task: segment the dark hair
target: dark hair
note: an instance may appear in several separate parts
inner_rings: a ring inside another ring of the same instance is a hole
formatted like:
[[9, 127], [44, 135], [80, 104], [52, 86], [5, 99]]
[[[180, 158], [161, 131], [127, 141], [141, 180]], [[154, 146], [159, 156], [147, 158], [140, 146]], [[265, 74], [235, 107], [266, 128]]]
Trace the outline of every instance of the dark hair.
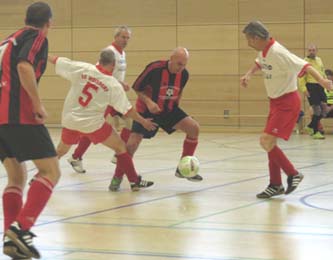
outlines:
[[325, 72], [326, 76], [333, 76], [333, 71], [329, 69], [326, 69]]
[[41, 28], [42, 27], [47, 23], [48, 23], [50, 19], [52, 16], [52, 12], [50, 7], [47, 3], [41, 2], [35, 2], [28, 7], [26, 13], [25, 24]]

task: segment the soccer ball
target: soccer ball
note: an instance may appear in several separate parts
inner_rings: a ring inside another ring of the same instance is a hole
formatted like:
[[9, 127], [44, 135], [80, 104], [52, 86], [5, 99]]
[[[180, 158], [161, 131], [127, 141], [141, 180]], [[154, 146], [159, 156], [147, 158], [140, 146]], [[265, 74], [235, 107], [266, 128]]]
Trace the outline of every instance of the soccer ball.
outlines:
[[193, 177], [197, 175], [199, 170], [199, 165], [200, 165], [199, 161], [196, 157], [192, 156], [184, 156], [180, 161], [178, 165], [178, 169], [181, 175], [187, 178]]

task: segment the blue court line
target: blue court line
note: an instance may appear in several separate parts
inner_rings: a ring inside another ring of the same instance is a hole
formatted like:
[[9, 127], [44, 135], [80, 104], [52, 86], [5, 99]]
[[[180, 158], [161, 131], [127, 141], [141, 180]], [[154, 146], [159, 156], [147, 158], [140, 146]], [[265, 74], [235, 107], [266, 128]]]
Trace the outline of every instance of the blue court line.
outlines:
[[[218, 256], [196, 255], [174, 254], [170, 253], [158, 252], [133, 251], [119, 250], [100, 250], [81, 248], [67, 248], [61, 249], [49, 247], [42, 247], [41, 250], [44, 251], [67, 252], [71, 252], [72, 254], [77, 253], [97, 254], [112, 255], [122, 255], [135, 256], [156, 257], [160, 257], [178, 259], [191, 259], [214, 260], [275, 260], [272, 258], [260, 258], [238, 257]], [[55, 256], [51, 257], [43, 258], [44, 259], [54, 259], [62, 256], [54, 257]]]
[[69, 222], [65, 221], [61, 223], [73, 225], [84, 225], [101, 226], [124, 227], [143, 228], [156, 229], [179, 230], [187, 230], [194, 231], [198, 230], [200, 231], [227, 232], [250, 233], [264, 234], [283, 235], [299, 235], [306, 236], [333, 237], [333, 233], [319, 233], [307, 232], [285, 231], [262, 230], [254, 229], [247, 229], [223, 228], [201, 227], [180, 227], [168, 226], [150, 225], [128, 224], [111, 224], [92, 222]]
[[308, 201], [307, 203], [307, 199], [313, 196], [324, 193], [331, 192], [333, 191], [333, 190], [325, 190], [327, 191], [322, 191], [315, 193], [310, 194], [305, 196], [300, 199], [301, 203], [307, 206], [312, 208], [326, 211], [331, 212], [333, 212], [333, 209], [329, 209], [321, 207], [311, 204]]

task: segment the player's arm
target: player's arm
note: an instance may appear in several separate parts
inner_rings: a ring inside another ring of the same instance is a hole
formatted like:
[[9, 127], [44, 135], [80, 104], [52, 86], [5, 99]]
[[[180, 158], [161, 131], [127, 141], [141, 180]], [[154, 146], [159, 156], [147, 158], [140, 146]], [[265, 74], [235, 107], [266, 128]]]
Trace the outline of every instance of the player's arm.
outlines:
[[35, 114], [35, 118], [38, 122], [43, 123], [45, 120], [47, 116], [46, 110], [42, 104], [38, 93], [36, 77], [35, 76], [35, 72], [33, 67], [28, 61], [22, 60], [17, 64], [17, 69], [21, 85], [25, 90], [29, 96], [32, 102], [33, 110]]
[[252, 76], [253, 75], [259, 70], [260, 70], [260, 68], [259, 64], [255, 63], [248, 71], [245, 75], [241, 77], [240, 81], [240, 85], [243, 87], [247, 87], [248, 85], [248, 83]]
[[148, 131], [155, 130], [157, 125], [151, 121], [153, 120], [149, 118], [147, 119], [143, 118], [134, 108], [132, 108], [124, 115], [128, 117], [129, 117], [141, 124], [144, 128], [148, 130]]
[[136, 93], [139, 99], [144, 102], [148, 109], [152, 114], [156, 114], [160, 112], [161, 112], [161, 110], [158, 105], [157, 103], [156, 103], [149, 97], [143, 92], [139, 91], [136, 91]]
[[48, 55], [48, 61], [53, 64], [56, 64], [56, 62], [58, 58], [58, 56], [50, 55]]
[[124, 90], [124, 91], [128, 92], [130, 90], [130, 86], [126, 83], [122, 81], [118, 80], [118, 81], [122, 86]]
[[328, 90], [332, 90], [332, 81], [329, 80], [322, 77], [320, 73], [315, 69], [311, 66], [308, 66], [305, 68], [305, 72], [311, 75], [322, 87], [327, 89]]

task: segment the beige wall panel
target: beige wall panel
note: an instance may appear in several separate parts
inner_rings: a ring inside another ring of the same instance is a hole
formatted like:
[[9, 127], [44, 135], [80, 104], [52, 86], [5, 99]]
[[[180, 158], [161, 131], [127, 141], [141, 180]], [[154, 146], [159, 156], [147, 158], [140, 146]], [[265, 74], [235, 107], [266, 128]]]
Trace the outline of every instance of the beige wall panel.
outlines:
[[49, 45], [49, 51], [52, 52], [71, 52], [72, 50], [72, 44], [71, 29], [56, 29], [56, 28], [52, 30], [51, 29], [48, 35]]
[[305, 24], [305, 46], [306, 46], [310, 43], [314, 43], [320, 48], [332, 48], [333, 36], [331, 32], [333, 25], [333, 23], [308, 23], [310, 24]]
[[194, 50], [217, 49], [238, 49], [238, 25], [211, 25], [209, 26], [179, 26], [177, 33], [178, 45], [188, 47], [186, 48]]
[[[257, 52], [249, 49], [250, 50], [240, 50], [239, 54], [240, 56], [240, 75], [242, 75], [246, 73], [254, 63], [255, 59], [257, 56]], [[289, 49], [290, 51], [301, 58], [304, 58], [304, 50], [302, 49]], [[260, 72], [257, 72], [258, 75], [260, 75]]]
[[[218, 102], [196, 101], [192, 101], [182, 100], [181, 106], [187, 113], [197, 119], [200, 124], [222, 125], [222, 124], [232, 126], [238, 126], [238, 117], [233, 117], [239, 113], [238, 108], [238, 102]], [[229, 116], [228, 118], [223, 118], [224, 110], [228, 110]]]
[[305, 0], [305, 21], [308, 22], [333, 22], [333, 14], [332, 1], [330, 0]]
[[190, 58], [188, 63], [188, 67], [190, 74], [195, 75], [221, 75], [225, 74], [230, 75], [238, 74], [238, 50], [212, 51], [190, 51]]
[[240, 94], [239, 98], [240, 102], [247, 101], [267, 101], [267, 95], [266, 88], [265, 88], [262, 76], [261, 76], [259, 72], [258, 74], [252, 77], [247, 88], [240, 87]]
[[[304, 24], [302, 23], [297, 23], [295, 24], [269, 24], [267, 25], [268, 29], [269, 30], [272, 37], [288, 48], [293, 48], [295, 49], [300, 48], [304, 48]], [[250, 49], [250, 47], [248, 47], [247, 42], [245, 36], [242, 32], [243, 29], [245, 25], [241, 25], [239, 30], [240, 34], [239, 37], [239, 41], [240, 49]]]
[[[169, 26], [164, 26], [162, 27], [139, 27], [133, 28], [133, 36], [128, 45], [125, 51], [160, 50], [171, 50], [176, 47], [176, 28]], [[114, 28], [77, 28], [73, 30], [73, 51], [99, 51], [105, 47], [111, 44], [113, 40], [113, 36]]]
[[195, 100], [224, 101], [238, 100], [239, 98], [238, 76], [218, 76], [214, 75], [210, 76], [204, 76], [190, 75], [189, 80], [183, 94], [183, 99]]
[[73, 23], [74, 27], [107, 27], [116, 25], [125, 24], [132, 26], [153, 25], [176, 25], [176, 0], [161, 1], [151, 0], [130, 0], [114, 1], [96, 0], [92, 2], [91, 0], [73, 0]]
[[[127, 71], [126, 75], [128, 76], [132, 75], [133, 76], [138, 76], [150, 62], [162, 59], [168, 59], [170, 54], [170, 51], [166, 52], [128, 52], [127, 55]], [[74, 53], [73, 54], [73, 59], [92, 63], [96, 63], [98, 59], [99, 52], [76, 52]]]
[[60, 100], [65, 99], [70, 87], [70, 82], [60, 77], [46, 76], [44, 77], [43, 77], [40, 83], [39, 90], [40, 95], [42, 99], [55, 100]]
[[[26, 9], [33, 1], [31, 0], [1, 0], [0, 7], [0, 28], [14, 28], [14, 30], [24, 26], [24, 21]], [[46, 0], [45, 2], [49, 3], [52, 9], [53, 15], [52, 22], [53, 20], [53, 27], [67, 27], [71, 26], [71, 0]]]
[[238, 1], [232, 0], [208, 0], [204, 1], [192, 0], [178, 0], [177, 15], [177, 21], [179, 25], [186, 25], [209, 24], [237, 24], [238, 20]]
[[269, 109], [269, 105], [268, 101], [241, 101], [240, 104], [240, 127], [258, 126], [263, 127], [264, 127], [268, 113]]
[[285, 23], [292, 22], [303, 22], [304, 18], [304, 0], [278, 0], [280, 1], [272, 0], [239, 0], [239, 13], [240, 23], [248, 23], [249, 21], [257, 19], [263, 21], [264, 23], [271, 22], [281, 22]]
[[321, 49], [319, 45], [319, 47], [318, 56], [321, 57], [322, 60], [324, 64], [325, 68], [333, 70], [333, 48], [331, 49]]
[[46, 124], [61, 124], [61, 116], [63, 108], [63, 105], [64, 101], [62, 100], [43, 100], [43, 103], [48, 113], [48, 117], [46, 121]]

